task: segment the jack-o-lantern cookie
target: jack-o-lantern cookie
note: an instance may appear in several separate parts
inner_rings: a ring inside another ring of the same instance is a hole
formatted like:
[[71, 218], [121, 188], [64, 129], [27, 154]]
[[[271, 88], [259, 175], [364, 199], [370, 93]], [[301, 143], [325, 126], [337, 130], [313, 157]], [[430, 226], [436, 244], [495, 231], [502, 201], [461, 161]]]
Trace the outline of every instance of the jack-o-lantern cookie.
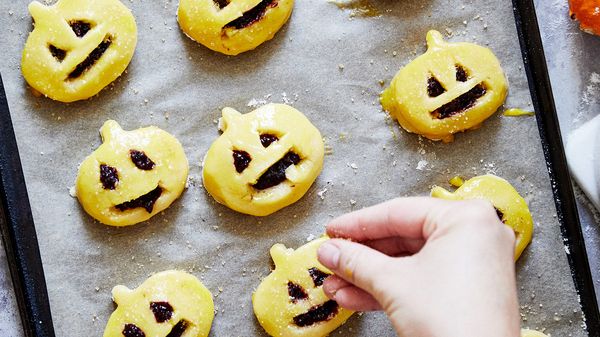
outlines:
[[521, 332], [521, 337], [548, 337], [546, 334], [533, 330], [526, 329], [522, 329]]
[[584, 31], [593, 34], [600, 35], [600, 1], [596, 0], [569, 0], [571, 18], [580, 22], [580, 28]]
[[243, 115], [230, 108], [224, 108], [220, 125], [223, 134], [212, 144], [205, 157], [203, 171], [203, 179], [206, 190], [219, 202], [239, 212], [257, 216], [266, 216], [297, 201], [305, 194], [317, 177], [322, 169], [324, 153], [324, 144], [320, 133], [300, 111], [283, 104], [269, 104]]
[[427, 35], [428, 50], [399, 71], [381, 97], [382, 107], [396, 119], [403, 128], [410, 132], [419, 134], [433, 140], [452, 141], [455, 133], [476, 128], [502, 105], [507, 95], [508, 87], [507, 81], [499, 62], [495, 55], [489, 49], [470, 43], [447, 43], [438, 31], [430, 31]]
[[465, 182], [453, 193], [435, 185], [431, 192], [431, 197], [453, 200], [484, 199], [490, 201], [494, 206], [501, 221], [514, 230], [516, 236], [515, 261], [519, 258], [521, 254], [531, 241], [533, 232], [533, 220], [526, 202], [519, 194], [512, 185], [502, 178], [490, 174], [476, 177]]
[[165, 209], [180, 196], [185, 187], [189, 168], [187, 159], [179, 141], [168, 133], [154, 126], [131, 131], [124, 131], [117, 122], [109, 120], [102, 127], [100, 131], [104, 143], [81, 163], [76, 183], [76, 194], [85, 211], [102, 223], [114, 226], [125, 226], [135, 224], [146, 220]]
[[229, 55], [236, 55], [243, 52], [254, 49], [264, 42], [273, 38], [279, 29], [286, 23], [290, 16], [294, 5], [294, 0], [180, 0], [178, 11], [178, 21], [183, 32], [194, 40], [213, 50]]
[[258, 321], [270, 336], [304, 337], [324, 337], [340, 326], [354, 313], [342, 308], [334, 301], [329, 299], [325, 294], [322, 288], [323, 282], [332, 273], [317, 261], [317, 251], [321, 244], [329, 238], [324, 237], [310, 242], [296, 250], [288, 249], [282, 244], [275, 244], [270, 251], [276, 269], [263, 280], [254, 293], [252, 299], [254, 311]]
[[46, 6], [36, 1], [29, 4], [29, 10], [34, 20], [34, 30], [30, 33], [23, 51], [21, 67], [24, 77], [32, 88], [52, 99], [64, 102], [69, 102], [86, 99], [96, 94], [121, 75], [128, 65], [133, 55], [137, 40], [137, 28], [133, 14], [118, 0], [61, 0], [50, 6]]
[[112, 291], [113, 299], [117, 306], [107, 324], [103, 337], [205, 337], [209, 335], [214, 315], [214, 306], [212, 296], [208, 289], [195, 277], [182, 271], [165, 271], [152, 276], [133, 291], [124, 286], [115, 286]]

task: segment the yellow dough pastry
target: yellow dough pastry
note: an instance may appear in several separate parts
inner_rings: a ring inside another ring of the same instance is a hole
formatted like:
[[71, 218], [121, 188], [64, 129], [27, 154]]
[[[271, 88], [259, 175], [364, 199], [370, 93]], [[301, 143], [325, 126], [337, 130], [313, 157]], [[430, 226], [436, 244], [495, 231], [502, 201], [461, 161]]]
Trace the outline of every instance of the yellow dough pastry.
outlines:
[[431, 196], [433, 197], [451, 200], [484, 199], [490, 201], [495, 207], [501, 221], [514, 230], [516, 236], [515, 259], [516, 261], [523, 251], [531, 241], [533, 232], [533, 220], [526, 202], [519, 194], [510, 183], [503, 179], [493, 175], [492, 174], [475, 177], [465, 182], [453, 193], [437, 186], [432, 189]]
[[185, 187], [189, 168], [187, 159], [179, 141], [168, 133], [154, 126], [131, 131], [124, 131], [116, 121], [108, 120], [102, 127], [100, 131], [104, 143], [81, 163], [76, 183], [76, 194], [85, 211], [102, 223], [114, 226], [123, 226], [132, 225], [146, 220], [165, 209], [180, 196]]
[[117, 304], [117, 308], [110, 317], [102, 337], [205, 337], [209, 335], [214, 315], [214, 306], [212, 296], [208, 289], [195, 277], [182, 271], [170, 270], [153, 275], [135, 290], [131, 290], [124, 286], [117, 286], [112, 289], [113, 300]]
[[243, 52], [254, 49], [264, 42], [271, 39], [287, 21], [291, 15], [295, 0], [180, 0], [178, 11], [178, 22], [184, 33], [194, 40], [213, 50], [229, 55], [236, 55]]
[[320, 133], [300, 111], [283, 104], [269, 104], [243, 115], [231, 108], [224, 108], [220, 127], [223, 133], [211, 146], [206, 155], [203, 168], [203, 180], [206, 190], [219, 202], [239, 212], [257, 216], [266, 216], [297, 201], [305, 194], [317, 177], [322, 169], [324, 153], [324, 144]]
[[337, 303], [327, 297], [322, 289], [323, 282], [332, 273], [317, 261], [317, 251], [320, 245], [329, 238], [323, 237], [305, 244], [296, 250], [288, 249], [282, 244], [275, 244], [270, 251], [276, 269], [263, 280], [254, 293], [252, 299], [254, 311], [258, 321], [270, 336], [300, 337], [321, 337], [327, 335], [340, 326], [354, 313], [339, 307]]
[[64, 102], [69, 102], [86, 99], [96, 94], [121, 75], [128, 65], [133, 55], [137, 40], [137, 28], [133, 14], [118, 0], [61, 0], [50, 6], [46, 6], [36, 1], [30, 3], [29, 10], [35, 22], [34, 30], [30, 34], [24, 47], [21, 66], [24, 77], [32, 88], [52, 99]]
[[521, 332], [521, 337], [548, 337], [547, 335], [537, 331], [533, 330], [526, 329], [522, 329]]
[[410, 132], [422, 135], [430, 139], [451, 142], [455, 133], [476, 128], [496, 111], [503, 103], [507, 95], [508, 87], [507, 81], [499, 62], [495, 55], [489, 49], [470, 43], [447, 43], [439, 32], [432, 30], [427, 33], [428, 50], [399, 71], [381, 97], [382, 107], [396, 119], [403, 128]]

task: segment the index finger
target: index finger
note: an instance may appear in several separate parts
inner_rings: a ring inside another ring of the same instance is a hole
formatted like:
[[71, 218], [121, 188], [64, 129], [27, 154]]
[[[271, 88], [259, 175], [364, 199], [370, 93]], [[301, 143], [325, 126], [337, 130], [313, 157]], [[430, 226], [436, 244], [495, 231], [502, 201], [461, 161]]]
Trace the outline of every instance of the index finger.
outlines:
[[331, 237], [348, 239], [360, 242], [391, 237], [400, 237], [410, 239], [424, 239], [423, 227], [431, 213], [447, 202], [443, 200], [429, 197], [411, 197], [409, 198], [399, 198], [343, 215], [331, 221], [327, 226], [327, 234]]

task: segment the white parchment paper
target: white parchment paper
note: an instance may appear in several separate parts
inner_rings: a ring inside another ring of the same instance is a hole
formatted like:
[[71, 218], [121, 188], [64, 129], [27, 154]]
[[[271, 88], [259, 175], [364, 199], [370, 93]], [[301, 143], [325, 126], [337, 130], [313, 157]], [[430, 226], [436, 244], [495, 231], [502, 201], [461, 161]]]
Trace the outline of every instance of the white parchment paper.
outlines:
[[[581, 311], [571, 277], [534, 117], [511, 118], [496, 114], [478, 130], [459, 135], [453, 144], [434, 143], [403, 131], [381, 111], [377, 96], [399, 68], [425, 50], [425, 33], [430, 29], [438, 29], [455, 41], [470, 41], [489, 46], [499, 57], [511, 84], [507, 106], [532, 109], [510, 2], [486, 0], [456, 2], [440, 0], [413, 1], [371, 0], [381, 15], [363, 18], [324, 0], [298, 0], [291, 20], [273, 39], [256, 50], [231, 58], [213, 52], [183, 36], [176, 22], [177, 1], [153, 0], [126, 0], [137, 20], [139, 36], [137, 51], [126, 73], [97, 97], [67, 105], [32, 95], [20, 73], [20, 55], [31, 25], [26, 1], [0, 0], [1, 71], [5, 84], [38, 232], [57, 336], [100, 336], [113, 308], [110, 291], [116, 283], [136, 287], [152, 273], [168, 269], [184, 269], [199, 277], [214, 294], [217, 313], [210, 336], [265, 336], [252, 314], [251, 293], [270, 269], [269, 247], [278, 241], [294, 248], [319, 235], [332, 217], [398, 196], [427, 195], [432, 184], [448, 187], [447, 181], [456, 174], [466, 178], [490, 172], [508, 179], [527, 199], [536, 224], [533, 241], [517, 264], [523, 326], [544, 330], [554, 336], [585, 336]], [[202, 187], [200, 162], [211, 143], [218, 135], [216, 122], [224, 105], [246, 112], [265, 102], [287, 102], [303, 112], [323, 133], [331, 150], [319, 179], [301, 201], [265, 219], [241, 215], [215, 203]], [[154, 124], [174, 134], [183, 144], [191, 164], [189, 189], [168, 210], [143, 224], [117, 230], [94, 222], [68, 193], [75, 180], [78, 164], [101, 143], [97, 131], [106, 119], [116, 119], [126, 130]], [[332, 335], [349, 336], [391, 336], [395, 334], [383, 313], [356, 315]]]

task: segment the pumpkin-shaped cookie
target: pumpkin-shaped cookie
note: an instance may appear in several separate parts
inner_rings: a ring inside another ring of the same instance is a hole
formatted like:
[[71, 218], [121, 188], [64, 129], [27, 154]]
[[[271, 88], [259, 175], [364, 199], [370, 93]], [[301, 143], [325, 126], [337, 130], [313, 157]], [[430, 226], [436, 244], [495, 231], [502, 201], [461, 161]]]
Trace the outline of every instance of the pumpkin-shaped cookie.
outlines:
[[183, 148], [177, 139], [168, 133], [156, 127], [149, 127], [131, 131], [124, 131], [116, 121], [108, 120], [100, 130], [104, 143], [84, 160], [80, 166], [76, 184], [76, 194], [85, 211], [102, 223], [114, 226], [125, 226], [135, 224], [146, 220], [165, 209], [180, 196], [185, 187], [189, 168]]
[[259, 216], [266, 216], [297, 201], [304, 195], [320, 173], [323, 164], [324, 144], [320, 133], [300, 111], [283, 104], [267, 104], [250, 113], [243, 115], [230, 108], [223, 109], [223, 116], [220, 123], [223, 134], [212, 144], [205, 157], [203, 169], [203, 179], [206, 190], [219, 202], [239, 212]]
[[353, 313], [340, 307], [337, 303], [326, 296], [322, 288], [323, 282], [332, 273], [317, 261], [317, 249], [328, 238], [321, 238], [306, 244], [296, 250], [288, 249], [282, 244], [275, 244], [270, 251], [276, 269], [263, 280], [254, 293], [252, 299], [254, 311], [258, 321], [270, 336], [302, 337], [322, 337], [327, 335], [344, 323]]
[[501, 221], [514, 230], [516, 236], [515, 259], [516, 261], [523, 251], [531, 241], [533, 232], [533, 220], [526, 202], [519, 194], [510, 183], [503, 179], [493, 175], [492, 174], [475, 177], [465, 182], [453, 193], [437, 186], [432, 189], [431, 196], [433, 197], [452, 200], [484, 199], [491, 202], [495, 208]]
[[117, 305], [107, 324], [103, 337], [205, 337], [209, 335], [214, 315], [214, 306], [212, 296], [208, 290], [196, 277], [181, 271], [165, 271], [152, 276], [133, 291], [124, 286], [115, 286], [112, 292], [114, 301]]
[[295, 0], [180, 0], [178, 11], [178, 21], [183, 32], [194, 40], [213, 50], [229, 55], [236, 55], [243, 52], [254, 49], [264, 42], [271, 39], [290, 17]]
[[522, 329], [521, 332], [521, 337], [548, 337], [546, 334], [533, 330], [526, 329]]
[[92, 1], [74, 0], [61, 0], [48, 7], [34, 0], [28, 7], [36, 26], [29, 36], [23, 51], [21, 68], [25, 79], [33, 89], [55, 100], [69, 102], [86, 99], [96, 94], [122, 74], [128, 65], [133, 55], [137, 40], [137, 28], [133, 14], [118, 0], [96, 0]]
[[410, 132], [419, 134], [433, 140], [452, 141], [455, 133], [476, 128], [502, 105], [507, 95], [508, 87], [507, 81], [499, 62], [495, 55], [489, 49], [470, 43], [447, 43], [438, 31], [430, 31], [427, 35], [428, 50], [399, 71], [381, 97], [382, 107], [396, 119], [403, 128]]
[[593, 34], [600, 35], [600, 1], [596, 0], [569, 0], [571, 18], [580, 22], [580, 28], [584, 31]]

